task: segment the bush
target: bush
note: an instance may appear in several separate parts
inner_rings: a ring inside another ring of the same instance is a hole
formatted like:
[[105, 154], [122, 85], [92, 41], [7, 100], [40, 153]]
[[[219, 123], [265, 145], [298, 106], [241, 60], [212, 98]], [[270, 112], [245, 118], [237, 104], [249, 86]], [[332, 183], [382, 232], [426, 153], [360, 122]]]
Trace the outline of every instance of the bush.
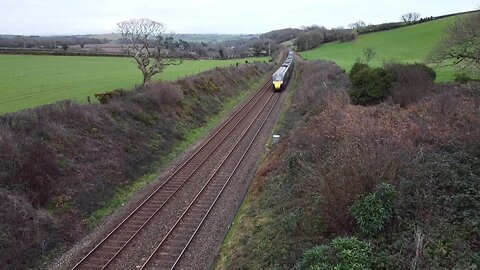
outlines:
[[394, 80], [390, 98], [392, 102], [404, 107], [424, 97], [431, 92], [434, 87], [434, 81], [436, 77], [435, 71], [424, 64], [417, 63], [413, 64], [391, 63], [385, 64], [385, 69], [386, 69], [393, 74]]
[[349, 74], [350, 79], [352, 80], [355, 75], [360, 71], [363, 70], [371, 68], [366, 64], [360, 62], [356, 62], [352, 67]]
[[333, 269], [344, 270], [364, 270], [372, 268], [372, 247], [368, 243], [361, 241], [354, 237], [340, 237], [333, 239], [329, 245], [321, 245], [305, 251], [299, 268], [302, 270], [329, 270]]
[[373, 68], [361, 66], [360, 67], [360, 63], [357, 68], [359, 70], [353, 70], [353, 67], [351, 72], [352, 76], [350, 78], [352, 82], [352, 89], [350, 92], [350, 97], [353, 104], [365, 105], [374, 104], [380, 102], [385, 99], [388, 94], [393, 82], [394, 77], [391, 73], [386, 70], [382, 68]]
[[362, 233], [368, 236], [373, 237], [384, 229], [384, 225], [393, 214], [393, 205], [392, 201], [395, 194], [393, 186], [385, 183], [381, 183], [376, 187], [376, 191], [368, 195], [362, 199], [354, 203], [350, 209], [351, 212], [360, 228]]
[[126, 91], [122, 89], [117, 89], [103, 93], [98, 93], [93, 95], [98, 99], [101, 104], [105, 104], [109, 102], [113, 99], [124, 96], [126, 95]]
[[331, 247], [327, 245], [319, 245], [321, 246], [316, 246], [304, 252], [302, 260], [300, 264], [300, 269], [330, 269], [331, 265], [330, 262], [335, 259], [334, 253]]
[[422, 71], [428, 75], [430, 77], [431, 81], [434, 81], [436, 78], [436, 72], [430, 67], [424, 64], [420, 63], [416, 63], [414, 64], [407, 65], [405, 66], [411, 67], [420, 71]]

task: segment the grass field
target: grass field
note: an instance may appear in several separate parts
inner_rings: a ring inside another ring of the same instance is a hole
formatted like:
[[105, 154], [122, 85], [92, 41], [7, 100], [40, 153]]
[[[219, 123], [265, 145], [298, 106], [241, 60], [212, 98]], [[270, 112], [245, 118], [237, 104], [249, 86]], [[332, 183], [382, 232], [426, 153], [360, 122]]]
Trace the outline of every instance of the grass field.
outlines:
[[[369, 64], [380, 67], [385, 62], [389, 61], [410, 62], [425, 62], [426, 58], [443, 36], [448, 25], [453, 24], [457, 17], [455, 16], [415, 25], [399, 28], [393, 30], [360, 35], [355, 41], [343, 43], [338, 42], [327, 44], [312, 50], [300, 53], [303, 58], [312, 59], [322, 59], [334, 61], [343, 68], [348, 71], [356, 60], [363, 55], [364, 48], [373, 48], [376, 52], [376, 56]], [[454, 69], [451, 67], [434, 67], [437, 72], [437, 81], [449, 81], [454, 79]]]
[[[0, 55], [0, 114], [16, 111], [62, 100], [69, 99], [81, 102], [86, 102], [89, 95], [94, 102], [93, 94], [109, 91], [116, 88], [124, 88], [129, 89], [142, 82], [142, 76], [133, 59], [124, 57], [94, 57], [72, 56], [44, 56], [22, 55]], [[257, 61], [268, 61], [267, 57], [255, 58], [228, 60], [187, 60], [181, 66], [167, 66], [163, 73], [157, 75], [154, 79], [172, 81], [186, 76], [208, 70], [217, 66], [226, 66], [241, 63]]]

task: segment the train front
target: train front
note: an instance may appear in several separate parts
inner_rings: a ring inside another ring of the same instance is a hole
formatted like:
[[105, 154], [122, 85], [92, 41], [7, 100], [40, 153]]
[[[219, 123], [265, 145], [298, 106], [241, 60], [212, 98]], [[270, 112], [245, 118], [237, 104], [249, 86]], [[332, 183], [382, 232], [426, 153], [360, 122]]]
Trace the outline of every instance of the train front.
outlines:
[[273, 76], [273, 81], [274, 89], [276, 90], [280, 90], [282, 86], [283, 82], [283, 74], [282, 74], [279, 69]]

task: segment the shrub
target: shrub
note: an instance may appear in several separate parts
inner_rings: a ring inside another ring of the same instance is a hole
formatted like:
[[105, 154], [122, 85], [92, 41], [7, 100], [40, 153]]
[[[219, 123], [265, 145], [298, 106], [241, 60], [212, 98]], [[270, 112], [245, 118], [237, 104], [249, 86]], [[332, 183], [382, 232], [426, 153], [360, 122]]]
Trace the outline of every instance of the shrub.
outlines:
[[300, 264], [300, 269], [330, 269], [331, 265], [330, 262], [335, 259], [334, 253], [331, 247], [327, 245], [319, 245], [321, 246], [316, 246], [304, 252], [302, 260]]
[[364, 270], [372, 268], [372, 247], [368, 243], [361, 241], [354, 237], [338, 237], [333, 239], [329, 245], [321, 245], [305, 251], [299, 268], [302, 270], [329, 270], [333, 269], [344, 270]]
[[381, 183], [376, 188], [375, 192], [371, 193], [360, 200], [355, 202], [350, 209], [351, 212], [360, 228], [361, 232], [366, 235], [372, 237], [382, 231], [386, 222], [393, 214], [393, 205], [392, 201], [395, 194], [393, 186], [385, 183]]
[[109, 102], [113, 99], [119, 97], [125, 96], [126, 92], [125, 90], [121, 89], [117, 89], [103, 93], [98, 93], [93, 95], [98, 99], [101, 104], [105, 104]]
[[422, 71], [427, 74], [430, 78], [432, 82], [433, 81], [436, 79], [436, 72], [430, 67], [424, 64], [420, 63], [416, 63], [414, 64], [406, 65], [407, 67], [411, 67], [420, 71]]
[[353, 67], [351, 73], [352, 89], [350, 92], [350, 97], [353, 104], [365, 105], [377, 103], [383, 100], [388, 94], [393, 82], [393, 75], [385, 69], [381, 68], [373, 68], [362, 66], [359, 64], [354, 71]]
[[434, 81], [436, 77], [435, 71], [431, 68], [423, 64], [418, 63], [412, 64], [389, 63], [385, 65], [385, 69], [386, 69], [393, 74], [394, 80], [393, 86], [391, 92], [390, 100], [394, 103], [398, 104], [403, 107], [404, 107], [424, 97], [431, 92], [434, 87]]
[[352, 67], [349, 74], [350, 79], [354, 79], [353, 78], [358, 72], [362, 70], [369, 69], [370, 67], [366, 64], [360, 62], [356, 62]]

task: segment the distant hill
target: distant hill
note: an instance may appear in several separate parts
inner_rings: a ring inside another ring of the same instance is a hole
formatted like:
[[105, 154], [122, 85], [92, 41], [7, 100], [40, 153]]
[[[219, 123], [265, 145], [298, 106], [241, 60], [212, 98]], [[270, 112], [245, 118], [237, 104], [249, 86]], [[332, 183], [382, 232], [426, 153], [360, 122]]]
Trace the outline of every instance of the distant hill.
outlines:
[[[163, 36], [172, 36], [176, 41], [181, 39], [188, 42], [196, 42], [215, 43], [219, 43], [228, 40], [249, 39], [259, 37], [255, 34], [169, 34], [167, 33]], [[100, 39], [106, 39], [115, 44], [122, 36], [118, 33], [111, 33], [108, 34], [89, 35], [89, 37]]]
[[103, 34], [87, 35], [89, 37], [99, 39], [105, 39], [115, 43], [121, 38], [121, 35], [118, 33], [111, 33], [107, 34]]
[[[424, 62], [429, 54], [438, 43], [444, 35], [447, 27], [453, 23], [460, 16], [469, 16], [465, 14], [452, 16], [442, 16], [442, 19], [437, 19], [423, 23], [402, 27], [391, 30], [359, 35], [357, 39], [353, 41], [344, 43], [336, 42], [325, 44], [315, 49], [301, 53], [302, 58], [315, 59], [323, 59], [333, 61], [348, 71], [356, 60], [363, 56], [363, 50], [367, 48], [371, 48], [375, 50], [376, 54], [375, 58], [369, 64], [380, 67], [386, 61], [415, 62]], [[437, 68], [437, 80], [442, 81], [448, 81], [453, 79], [455, 71], [451, 68]]]
[[255, 34], [173, 34], [172, 37], [177, 40], [181, 39], [188, 42], [197, 42], [214, 43], [218, 43], [223, 42], [229, 40], [234, 40], [245, 39], [258, 38], [259, 35]]
[[302, 32], [302, 30], [294, 28], [284, 28], [286, 29], [274, 30], [260, 35], [260, 38], [265, 39], [270, 39], [275, 41], [278, 43], [282, 43], [286, 41], [292, 40], [292, 39], [297, 37], [298, 34]]

